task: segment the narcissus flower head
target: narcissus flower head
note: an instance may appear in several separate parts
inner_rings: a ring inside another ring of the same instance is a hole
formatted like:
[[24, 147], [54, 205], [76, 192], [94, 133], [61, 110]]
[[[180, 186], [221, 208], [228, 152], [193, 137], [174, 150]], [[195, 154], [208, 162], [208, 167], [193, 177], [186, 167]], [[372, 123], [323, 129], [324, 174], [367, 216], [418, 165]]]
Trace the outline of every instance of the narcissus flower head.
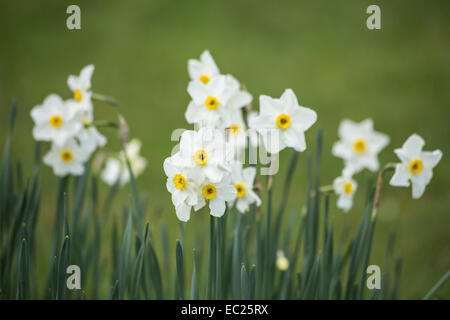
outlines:
[[394, 150], [395, 154], [402, 161], [396, 165], [395, 172], [390, 181], [391, 186], [399, 186], [408, 187], [411, 183], [412, 187], [412, 198], [416, 199], [422, 196], [433, 175], [433, 169], [439, 162], [442, 157], [442, 150], [426, 151], [422, 151], [425, 142], [422, 137], [416, 134], [412, 134], [405, 142], [402, 147]]
[[[237, 162], [232, 165], [231, 181], [234, 186], [236, 190], [236, 208], [242, 213], [248, 212], [250, 204], [254, 203], [258, 206], [261, 206], [261, 201], [257, 194], [253, 190], [254, 183], [256, 174], [256, 167], [251, 167], [243, 168], [242, 163]], [[234, 203], [234, 199], [230, 204], [232, 205]]]
[[107, 142], [106, 137], [101, 134], [93, 124], [93, 116], [91, 112], [83, 112], [82, 119], [82, 126], [77, 136], [80, 142], [84, 149], [86, 149], [89, 153], [93, 153], [96, 149], [104, 146]]
[[203, 197], [203, 201], [207, 201], [209, 206], [211, 216], [220, 217], [225, 213], [226, 207], [226, 202], [231, 201], [237, 196], [237, 192], [235, 187], [231, 182], [231, 177], [230, 173], [227, 173], [220, 182], [214, 182], [206, 180], [201, 187], [201, 192]]
[[344, 169], [342, 176], [336, 178], [333, 183], [333, 187], [334, 191], [338, 196], [337, 207], [345, 211], [346, 212], [350, 210], [353, 204], [353, 198], [354, 194], [357, 189], [357, 185], [356, 181], [352, 178], [351, 173], [349, 170]]
[[231, 75], [226, 75], [226, 83], [227, 87], [234, 91], [230, 98], [228, 102], [228, 112], [233, 112], [248, 105], [252, 102], [253, 97], [250, 93], [241, 89], [240, 90], [241, 86], [238, 80]]
[[230, 112], [224, 119], [223, 123], [226, 136], [226, 140], [230, 148], [232, 148], [234, 155], [236, 155], [236, 160], [241, 160], [241, 157], [245, 157], [245, 151], [248, 144], [249, 133], [247, 129], [247, 126], [243, 118], [242, 113], [239, 109], [234, 112]]
[[199, 82], [189, 82], [188, 91], [192, 99], [185, 114], [188, 123], [193, 123], [210, 126], [216, 126], [227, 111], [227, 105], [230, 99], [239, 89], [235, 83], [231, 83], [228, 81], [226, 76], [220, 75], [213, 79], [205, 85]]
[[199, 167], [186, 167], [182, 165], [181, 159], [177, 159], [180, 155], [175, 155], [165, 160], [163, 165], [165, 173], [167, 177], [166, 187], [172, 195], [172, 201], [175, 207], [178, 219], [182, 221], [188, 221], [190, 217], [191, 207], [196, 207], [200, 204], [204, 205], [204, 200], [201, 198], [200, 187], [204, 180], [204, 175]]
[[43, 162], [53, 168], [54, 174], [60, 177], [63, 177], [69, 174], [76, 175], [82, 175], [84, 172], [84, 164], [87, 160], [90, 154], [77, 143], [74, 138], [66, 141], [63, 145], [58, 145], [53, 143], [49, 152], [43, 157]]
[[77, 102], [79, 108], [83, 111], [92, 111], [92, 104], [91, 97], [92, 93], [90, 92], [91, 84], [91, 78], [94, 71], [94, 65], [88, 65], [83, 68], [78, 76], [74, 75], [69, 75], [67, 80], [67, 84], [70, 89], [73, 93], [73, 100]]
[[269, 97], [264, 95], [260, 96], [260, 114], [252, 119], [250, 123], [250, 127], [258, 132], [262, 136], [264, 145], [268, 152], [275, 154], [287, 147], [291, 147], [298, 151], [305, 151], [306, 145], [304, 133], [317, 121], [317, 113], [311, 109], [303, 107], [298, 104], [297, 97], [291, 89], [286, 89], [279, 99]]
[[199, 131], [188, 130], [182, 133], [180, 144], [180, 155], [179, 159], [182, 159], [184, 166], [201, 168], [205, 176], [210, 180], [214, 182], [219, 182], [223, 177], [225, 171], [229, 171], [228, 164], [228, 160], [233, 156], [227, 154], [231, 150], [226, 146], [224, 134], [221, 130], [214, 129], [210, 127], [204, 127], [199, 129]]
[[67, 141], [75, 136], [83, 126], [80, 120], [80, 115], [71, 108], [69, 103], [62, 100], [61, 97], [55, 94], [51, 94], [44, 100], [43, 104], [35, 107], [31, 110], [31, 116], [35, 124], [33, 131], [34, 138], [38, 141], [50, 141], [59, 146], [64, 145]]
[[378, 158], [378, 154], [389, 142], [389, 137], [385, 134], [374, 131], [372, 119], [367, 119], [359, 123], [354, 122], [345, 118], [341, 123], [338, 130], [340, 140], [335, 143], [332, 150], [333, 155], [344, 159], [346, 168], [356, 173], [367, 167], [370, 171], [377, 171], [379, 166]]
[[193, 81], [199, 82], [203, 84], [207, 84], [216, 76], [220, 74], [219, 70], [213, 58], [208, 50], [206, 50], [200, 55], [200, 60], [190, 59], [188, 61], [188, 72], [191, 79]]

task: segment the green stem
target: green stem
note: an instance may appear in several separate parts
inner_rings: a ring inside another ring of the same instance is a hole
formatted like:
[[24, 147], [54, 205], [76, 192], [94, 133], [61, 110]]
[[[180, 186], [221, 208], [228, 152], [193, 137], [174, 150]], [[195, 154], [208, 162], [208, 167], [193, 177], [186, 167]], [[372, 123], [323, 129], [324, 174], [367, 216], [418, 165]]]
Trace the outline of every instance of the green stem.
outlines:
[[104, 127], [115, 128], [119, 128], [119, 124], [116, 122], [105, 120], [96, 120], [98, 121], [94, 121], [90, 124], [85, 125], [86, 128], [93, 127]]
[[96, 93], [92, 93], [92, 99], [104, 102], [113, 106], [118, 110], [119, 110], [119, 106], [118, 102], [114, 98], [100, 94]]
[[328, 194], [334, 192], [334, 190], [333, 185], [324, 185], [326, 186], [322, 186], [319, 188], [319, 192], [322, 194]]
[[450, 277], [450, 270], [448, 270], [444, 275], [430, 290], [424, 297], [423, 300], [427, 300], [431, 298], [436, 292]]

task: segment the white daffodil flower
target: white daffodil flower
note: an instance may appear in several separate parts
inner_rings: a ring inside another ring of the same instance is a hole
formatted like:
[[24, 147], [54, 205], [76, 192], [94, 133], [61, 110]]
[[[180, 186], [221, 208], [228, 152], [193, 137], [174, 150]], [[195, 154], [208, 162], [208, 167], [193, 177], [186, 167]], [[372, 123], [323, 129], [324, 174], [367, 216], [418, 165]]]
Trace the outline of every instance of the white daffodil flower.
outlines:
[[202, 169], [205, 176], [213, 182], [219, 182], [224, 177], [224, 172], [229, 171], [227, 164], [229, 157], [232, 156], [227, 154], [230, 150], [226, 145], [223, 132], [209, 127], [204, 127], [196, 131], [188, 130], [182, 133], [180, 144], [180, 154], [179, 159], [182, 159], [184, 166], [193, 167], [197, 166]]
[[235, 112], [236, 109], [239, 109], [248, 105], [251, 103], [253, 98], [251, 94], [246, 91], [240, 89], [241, 85], [240, 85], [239, 81], [232, 76], [230, 75], [226, 75], [226, 79], [227, 87], [232, 88], [236, 90], [229, 100], [228, 102], [229, 112]]
[[[106, 160], [105, 167], [102, 172], [101, 176], [105, 183], [109, 185], [113, 185], [119, 181], [119, 184], [122, 186], [129, 182], [130, 177], [125, 157], [122, 150], [117, 157], [112, 157]], [[126, 146], [126, 152], [130, 165], [132, 171], [134, 176], [137, 177], [144, 171], [147, 165], [147, 160], [140, 155], [141, 143], [139, 139], [133, 138]]]
[[98, 148], [100, 148], [104, 146], [107, 142], [107, 141], [106, 137], [101, 134], [97, 129], [95, 126], [90, 126], [88, 125], [87, 127], [83, 127], [77, 137], [78, 137], [83, 148], [90, 154], [91, 154]]
[[333, 183], [333, 187], [334, 191], [338, 196], [337, 207], [345, 211], [346, 212], [350, 210], [353, 204], [353, 198], [354, 194], [357, 189], [357, 184], [355, 180], [353, 180], [349, 171], [344, 169], [342, 176], [336, 178]]
[[275, 154], [287, 147], [291, 147], [298, 151], [304, 151], [306, 147], [304, 132], [310, 128], [317, 120], [317, 113], [311, 109], [300, 106], [294, 93], [291, 89], [286, 89], [279, 100], [265, 95], [260, 95], [260, 114], [251, 121], [250, 126], [262, 136], [265, 147], [268, 152]]
[[374, 131], [372, 119], [367, 119], [359, 123], [354, 122], [345, 118], [339, 126], [338, 133], [340, 140], [333, 145], [332, 152], [334, 156], [342, 158], [345, 162], [345, 166], [354, 172], [358, 172], [365, 168], [374, 171], [378, 170], [379, 164], [377, 155], [389, 142], [389, 137], [385, 134]]
[[84, 164], [87, 160], [89, 156], [89, 153], [81, 147], [74, 139], [71, 139], [61, 146], [56, 145], [58, 144], [53, 143], [49, 152], [43, 157], [43, 162], [53, 168], [54, 174], [60, 177], [63, 177], [69, 174], [76, 175], [82, 175], [84, 172]]
[[[130, 163], [130, 166], [134, 176], [137, 177], [144, 171], [147, 165], [147, 160], [139, 154], [140, 152], [142, 144], [139, 139], [134, 138], [127, 143], [125, 150], [126, 150], [126, 154]], [[125, 165], [126, 170], [123, 173], [123, 178], [125, 183], [130, 180], [128, 168], [126, 167], [126, 163], [125, 158], [122, 150], [120, 153], [120, 157]]]
[[226, 76], [219, 75], [205, 85], [199, 82], [190, 82], [188, 86], [188, 92], [192, 99], [188, 106], [185, 116], [188, 123], [196, 123], [201, 125], [214, 126], [219, 122], [223, 114], [227, 112], [227, 104], [232, 96], [240, 89], [228, 81]]
[[212, 79], [214, 77], [220, 74], [219, 70], [216, 64], [209, 51], [205, 50], [200, 56], [200, 60], [190, 59], [188, 61], [188, 71], [190, 78], [194, 81], [198, 81], [204, 84], [208, 84]]
[[176, 215], [179, 220], [183, 222], [187, 222], [190, 218], [192, 207], [192, 206], [188, 204], [189, 203], [183, 201], [177, 205], [175, 205], [175, 209]]
[[[200, 190], [200, 186], [203, 182], [204, 176], [200, 168], [196, 167], [189, 168], [178, 165], [181, 162], [176, 160], [177, 154], [172, 157], [170, 157], [165, 160], [163, 165], [167, 180], [166, 185], [167, 189], [172, 195], [172, 201], [175, 207], [178, 207], [177, 216], [181, 221], [188, 221], [190, 217], [190, 207], [197, 206], [201, 201], [204, 205], [204, 200], [199, 200], [201, 196]], [[184, 203], [184, 206], [178, 206]]]
[[244, 161], [246, 159], [240, 159], [240, 156], [245, 156], [245, 150], [247, 146], [247, 142], [248, 132], [247, 127], [243, 118], [241, 110], [235, 110], [234, 112], [230, 112], [223, 120], [223, 124], [225, 127], [226, 136], [229, 147], [232, 148], [232, 152], [236, 155], [237, 159]]
[[439, 162], [442, 157], [442, 150], [426, 151], [422, 151], [425, 141], [418, 134], [412, 134], [405, 142], [402, 147], [394, 150], [395, 153], [402, 162], [396, 165], [395, 172], [390, 181], [390, 185], [407, 187], [412, 183], [412, 198], [417, 199], [421, 197], [425, 190], [433, 175], [433, 169]]
[[123, 170], [125, 169], [123, 164], [120, 160], [116, 158], [110, 157], [105, 162], [105, 166], [101, 173], [101, 177], [104, 182], [111, 186], [118, 182], [119, 178], [120, 179], [119, 184], [122, 185], [125, 183], [121, 178]]
[[107, 142], [106, 137], [101, 134], [93, 124], [93, 117], [91, 112], [85, 112], [82, 121], [83, 125], [79, 132], [77, 136], [83, 148], [87, 150], [90, 154], [94, 152], [97, 148], [103, 147]]
[[94, 65], [88, 65], [83, 68], [78, 76], [73, 75], [69, 75], [67, 80], [67, 84], [70, 89], [74, 94], [74, 99], [77, 103], [77, 105], [82, 111], [86, 111], [91, 112], [93, 108], [92, 105], [91, 96], [92, 94], [90, 90], [91, 86], [91, 78], [94, 71]]
[[[247, 132], [249, 139], [250, 147], [253, 148], [257, 148], [259, 143], [258, 142], [260, 138], [256, 130], [250, 127], [247, 131]], [[254, 120], [258, 115], [258, 113], [256, 111], [252, 110], [247, 114], [247, 124], [249, 124], [253, 122]]]
[[[234, 186], [236, 190], [236, 208], [242, 213], [248, 212], [250, 204], [256, 203], [257, 207], [261, 205], [261, 201], [257, 194], [253, 190], [254, 183], [256, 174], [256, 168], [252, 167], [243, 168], [242, 163], [237, 162], [232, 165], [231, 177], [231, 181]], [[234, 200], [229, 202], [231, 206], [234, 202]]]
[[35, 106], [31, 111], [31, 116], [35, 124], [33, 131], [33, 137], [39, 141], [51, 141], [60, 146], [64, 145], [67, 141], [75, 136], [80, 130], [82, 126], [78, 113], [74, 113], [68, 102], [64, 102], [57, 94], [50, 94], [44, 101], [42, 105]]
[[231, 176], [228, 172], [221, 181], [216, 183], [210, 181], [206, 181], [201, 188], [201, 192], [204, 199], [209, 202], [210, 214], [216, 217], [221, 217], [225, 213], [226, 207], [226, 202], [231, 201], [236, 198], [237, 194], [236, 188], [234, 186], [231, 182]]

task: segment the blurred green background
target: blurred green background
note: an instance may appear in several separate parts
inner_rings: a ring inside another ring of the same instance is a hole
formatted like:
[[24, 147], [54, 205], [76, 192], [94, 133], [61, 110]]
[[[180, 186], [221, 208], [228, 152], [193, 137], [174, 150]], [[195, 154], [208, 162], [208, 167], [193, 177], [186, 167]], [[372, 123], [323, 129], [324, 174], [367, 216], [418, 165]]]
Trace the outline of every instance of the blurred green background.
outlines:
[[[396, 231], [395, 253], [404, 257], [400, 293], [401, 298], [421, 298], [450, 266], [450, 125], [450, 1], [271, 1], [154, 1], [2, 1], [0, 13], [0, 109], [0, 140], [5, 141], [11, 101], [16, 98], [20, 107], [13, 145], [13, 158], [22, 161], [26, 176], [31, 173], [33, 143], [30, 110], [50, 93], [57, 93], [68, 99], [72, 95], [65, 84], [68, 74], [77, 74], [83, 66], [92, 63], [96, 68], [92, 81], [93, 91], [116, 97], [131, 128], [131, 136], [143, 139], [143, 155], [148, 159], [148, 168], [138, 180], [139, 190], [149, 198], [148, 220], [155, 224], [164, 221], [169, 227], [170, 239], [174, 241], [178, 231], [178, 223], [166, 188], [162, 164], [174, 145], [169, 138], [175, 128], [189, 128], [183, 116], [190, 98], [186, 91], [188, 81], [187, 59], [198, 57], [204, 49], [209, 49], [222, 72], [235, 75], [255, 97], [254, 107], [258, 107], [257, 98], [261, 93], [277, 97], [288, 87], [295, 91], [301, 104], [317, 110], [319, 120], [307, 134], [308, 151], [314, 151], [317, 128], [324, 130], [324, 147], [322, 173], [323, 184], [329, 184], [340, 172], [343, 162], [331, 155], [331, 145], [337, 138], [337, 126], [343, 117], [359, 121], [369, 117], [374, 119], [376, 129], [391, 135], [391, 144], [380, 154], [381, 164], [397, 160], [393, 152], [413, 131], [423, 136], [428, 150], [442, 149], [444, 156], [434, 173], [433, 179], [421, 200], [411, 200], [410, 189], [384, 186], [371, 263], [382, 266], [389, 231]], [[50, 169], [42, 166], [42, 207], [40, 219], [40, 253], [47, 258], [54, 208], [54, 192], [57, 182]], [[354, 232], [361, 218], [364, 200], [362, 187], [353, 208], [347, 215], [332, 206], [339, 233]], [[288, 210], [299, 212], [305, 198], [306, 164], [302, 153], [295, 176]], [[371, 3], [381, 6], [382, 30], [366, 29], [366, 9]], [[81, 8], [81, 30], [70, 31], [66, 27], [66, 7], [77, 3]], [[204, 225], [205, 217], [194, 216], [185, 230], [201, 240], [203, 236], [196, 224]], [[278, 198], [290, 152], [281, 152], [281, 172], [275, 177]], [[98, 102], [95, 110], [97, 119], [114, 119], [113, 109]], [[109, 137], [108, 150], [119, 150], [115, 131], [104, 129], [104, 133]], [[450, 283], [437, 293], [442, 298], [450, 298]], [[356, 176], [361, 186], [370, 173]], [[124, 188], [121, 195], [126, 201], [129, 190]]]

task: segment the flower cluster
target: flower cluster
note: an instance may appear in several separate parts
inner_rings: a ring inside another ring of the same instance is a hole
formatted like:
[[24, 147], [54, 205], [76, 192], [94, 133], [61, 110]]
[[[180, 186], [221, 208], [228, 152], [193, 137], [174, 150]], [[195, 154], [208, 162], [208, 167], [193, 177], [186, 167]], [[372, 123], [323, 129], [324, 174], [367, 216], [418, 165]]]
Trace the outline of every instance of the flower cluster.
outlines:
[[[342, 175], [334, 180], [333, 187], [334, 191], [338, 196], [337, 207], [347, 211], [352, 207], [354, 193], [357, 189], [357, 182], [351, 177], [365, 168], [373, 172], [379, 170], [378, 153], [389, 144], [389, 137], [385, 134], [377, 132], [373, 130], [373, 122], [370, 118], [358, 123], [349, 120], [343, 120], [339, 126], [338, 133], [340, 140], [333, 145], [332, 152], [334, 155], [343, 159], [345, 164]], [[408, 186], [412, 183], [412, 197], [416, 199], [422, 196], [426, 186], [430, 181], [432, 176], [432, 170], [438, 163], [442, 157], [442, 153], [439, 149], [431, 152], [422, 151], [425, 142], [419, 135], [413, 134], [406, 141], [402, 147], [394, 150], [401, 162], [395, 165], [395, 173], [390, 181], [391, 186]]]
[[65, 176], [69, 174], [76, 175], [81, 175], [84, 171], [84, 165], [97, 148], [102, 147], [106, 144], [107, 140], [97, 129], [94, 124], [94, 115], [93, 106], [91, 98], [92, 94], [90, 90], [91, 86], [91, 79], [94, 69], [94, 65], [88, 65], [82, 69], [79, 76], [69, 75], [67, 82], [68, 86], [73, 93], [73, 98], [65, 101], [58, 95], [54, 94], [50, 94], [41, 105], [35, 106], [31, 111], [31, 116], [34, 122], [33, 135], [37, 141], [46, 141], [51, 142], [51, 146], [50, 150], [43, 158], [44, 163], [52, 167], [56, 176]]
[[357, 183], [352, 177], [357, 173], [364, 169], [375, 171], [379, 169], [378, 154], [389, 142], [389, 137], [385, 134], [374, 131], [372, 119], [366, 119], [359, 123], [354, 122], [345, 118], [339, 125], [338, 133], [340, 140], [333, 145], [332, 154], [344, 160], [344, 168], [341, 176], [336, 178], [333, 183], [333, 189], [338, 196], [337, 207], [347, 212], [352, 207], [354, 194], [357, 189]]
[[256, 170], [252, 168], [243, 168], [241, 163], [236, 160], [238, 154], [245, 151], [247, 144], [247, 127], [244, 120], [242, 109], [252, 101], [252, 96], [241, 88], [240, 83], [233, 76], [221, 74], [209, 51], [204, 51], [199, 60], [192, 59], [188, 61], [188, 70], [191, 80], [187, 89], [191, 99], [185, 114], [187, 122], [198, 127], [199, 131], [187, 130], [181, 136], [179, 152], [166, 159], [163, 166], [167, 179], [167, 189], [172, 195], [172, 201], [175, 207], [177, 216], [181, 221], [189, 220], [192, 208], [196, 211], [208, 204], [212, 216], [221, 217], [225, 212], [227, 203], [231, 204], [235, 202], [238, 210], [244, 212], [248, 210], [250, 204], [255, 203], [260, 204], [260, 199], [253, 191]]
[[[305, 151], [306, 147], [305, 133], [317, 120], [317, 115], [314, 110], [299, 105], [296, 95], [291, 89], [286, 89], [279, 99], [263, 95], [259, 96], [259, 114], [251, 110], [252, 97], [233, 76], [221, 74], [219, 69], [209, 51], [204, 51], [199, 60], [188, 60], [188, 70], [191, 80], [187, 89], [191, 99], [185, 114], [187, 122], [195, 125], [197, 130], [187, 130], [181, 136], [179, 152], [165, 159], [163, 167], [167, 178], [167, 189], [171, 193], [177, 216], [182, 221], [188, 221], [193, 208], [195, 212], [208, 204], [211, 215], [219, 217], [225, 213], [227, 204], [234, 207], [241, 212], [246, 212], [252, 204], [259, 206], [262, 202], [253, 189], [255, 182], [256, 170], [253, 166], [245, 168], [245, 152], [257, 147], [274, 155], [288, 147], [300, 152]], [[344, 167], [341, 174], [327, 190], [333, 190], [338, 197], [337, 207], [345, 211], [350, 210], [353, 204], [353, 198], [358, 186], [353, 176], [365, 169], [374, 172], [379, 170], [378, 154], [389, 144], [390, 139], [388, 135], [375, 131], [372, 119], [369, 118], [358, 123], [347, 119], [340, 123], [338, 133], [340, 140], [333, 144], [332, 154], [344, 160]], [[391, 186], [412, 186], [413, 199], [420, 197], [432, 176], [432, 170], [438, 163], [442, 155], [441, 151], [426, 152], [422, 151], [424, 140], [417, 135], [412, 135], [401, 148], [394, 151], [402, 162], [396, 165], [396, 171], [391, 180]]]
[[208, 204], [211, 215], [219, 217], [224, 214], [227, 206], [235, 206], [237, 210], [243, 213], [249, 210], [251, 204], [260, 205], [261, 201], [254, 189], [257, 170], [253, 167], [244, 167], [245, 153], [250, 147], [256, 148], [260, 137], [262, 141], [260, 147], [272, 154], [276, 154], [288, 146], [298, 151], [305, 151], [306, 145], [304, 133], [315, 123], [317, 116], [313, 110], [300, 106], [292, 89], [287, 89], [278, 100], [264, 95], [260, 96], [260, 114], [251, 110], [252, 97], [233, 76], [221, 74], [209, 51], [204, 51], [199, 60], [188, 60], [188, 70], [191, 80], [187, 89], [191, 98], [185, 116], [188, 123], [196, 125], [198, 129], [185, 131], [181, 136], [179, 152], [164, 160], [164, 170], [167, 176], [167, 189], [171, 193], [177, 216], [182, 221], [189, 220], [192, 209], [196, 211]]
[[[106, 146], [107, 140], [96, 128], [94, 118], [93, 95], [91, 88], [91, 80], [94, 70], [94, 65], [88, 65], [82, 69], [79, 75], [70, 75], [67, 80], [67, 84], [73, 95], [72, 99], [64, 100], [58, 95], [50, 94], [41, 105], [35, 106], [31, 111], [31, 116], [34, 122], [33, 135], [37, 141], [46, 141], [51, 142], [50, 150], [43, 158], [44, 163], [52, 167], [55, 175], [62, 177], [69, 175], [82, 175], [85, 170], [86, 163], [97, 149]], [[125, 144], [125, 150], [104, 160], [104, 156], [99, 154], [100, 164], [97, 169], [105, 163], [105, 167], [100, 175], [107, 184], [112, 185], [118, 182], [121, 186], [128, 182], [130, 178], [125, 156], [129, 159], [132, 172], [136, 177], [146, 168], [146, 160], [140, 156], [141, 143], [136, 138]]]

